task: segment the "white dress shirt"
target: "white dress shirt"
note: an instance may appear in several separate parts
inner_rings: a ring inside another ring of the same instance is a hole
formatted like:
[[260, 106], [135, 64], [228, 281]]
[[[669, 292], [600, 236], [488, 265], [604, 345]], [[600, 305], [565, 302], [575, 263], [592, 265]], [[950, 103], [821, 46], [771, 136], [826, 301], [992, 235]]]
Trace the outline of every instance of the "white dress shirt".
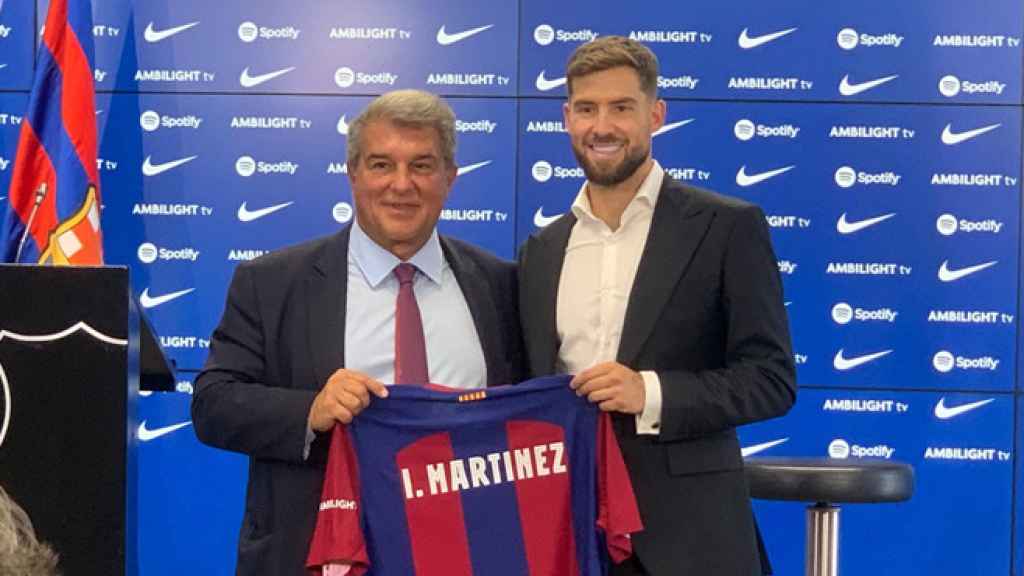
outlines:
[[[645, 246], [663, 179], [664, 171], [656, 161], [622, 215], [618, 229], [613, 230], [592, 212], [585, 182], [571, 208], [578, 221], [570, 233], [558, 289], [556, 320], [560, 344], [556, 368], [561, 372], [576, 374], [599, 363], [616, 360], [621, 338], [626, 309], [639, 263]], [[662, 397], [659, 377], [652, 371], [640, 371], [645, 387], [645, 403], [642, 413], [636, 416], [637, 432], [641, 434], [657, 434], [660, 423]]]

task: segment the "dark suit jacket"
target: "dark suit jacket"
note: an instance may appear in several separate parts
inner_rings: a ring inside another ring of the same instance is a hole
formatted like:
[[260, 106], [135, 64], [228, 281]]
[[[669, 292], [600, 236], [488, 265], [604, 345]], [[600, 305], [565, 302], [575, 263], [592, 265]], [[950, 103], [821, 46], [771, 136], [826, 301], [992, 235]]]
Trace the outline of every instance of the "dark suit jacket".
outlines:
[[[237, 573], [245, 575], [305, 576], [304, 565], [318, 507], [329, 435], [319, 435], [312, 445], [308, 460], [303, 459], [308, 413], [316, 394], [336, 368], [343, 368], [349, 227], [337, 234], [285, 249], [239, 266], [233, 276], [222, 321], [212, 336], [208, 361], [197, 378], [192, 407], [193, 425], [200, 440], [213, 446], [247, 454], [250, 458], [245, 513], [239, 538]], [[441, 246], [468, 304], [485, 357], [488, 385], [515, 383], [522, 379], [522, 348], [517, 310], [515, 265], [462, 242], [442, 236]]]
[[[628, 304], [616, 361], [636, 370], [654, 370], [660, 378], [663, 396], [660, 432], [657, 436], [637, 436], [633, 415], [616, 414], [613, 420], [646, 529], [632, 539], [636, 555], [652, 575], [750, 576], [760, 572], [754, 526], [735, 427], [784, 414], [795, 401], [795, 371], [777, 264], [762, 210], [748, 203], [684, 185], [665, 176]], [[520, 311], [530, 373], [535, 376], [553, 373], [559, 345], [556, 330], [557, 291], [567, 243], [576, 219], [571, 212], [527, 240], [520, 250]]]

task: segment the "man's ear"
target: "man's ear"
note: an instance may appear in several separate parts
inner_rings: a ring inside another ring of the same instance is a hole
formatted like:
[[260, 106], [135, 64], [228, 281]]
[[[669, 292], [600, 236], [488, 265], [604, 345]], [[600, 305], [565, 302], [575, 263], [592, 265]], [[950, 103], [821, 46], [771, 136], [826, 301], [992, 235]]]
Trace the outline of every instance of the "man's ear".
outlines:
[[667, 114], [667, 103], [662, 99], [656, 100], [651, 108], [651, 120], [652, 134], [663, 127]]
[[450, 191], [457, 177], [457, 166], [453, 164], [446, 167], [447, 172], [446, 177], [447, 182], [449, 190]]

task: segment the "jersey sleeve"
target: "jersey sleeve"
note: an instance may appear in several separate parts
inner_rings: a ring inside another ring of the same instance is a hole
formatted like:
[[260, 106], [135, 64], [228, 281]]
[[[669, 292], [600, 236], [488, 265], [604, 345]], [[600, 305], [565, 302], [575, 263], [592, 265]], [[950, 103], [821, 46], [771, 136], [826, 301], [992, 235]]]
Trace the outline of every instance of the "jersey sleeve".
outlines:
[[306, 563], [310, 575], [337, 573], [321, 569], [330, 564], [344, 564], [351, 569], [343, 573], [353, 576], [361, 576], [367, 571], [369, 564], [367, 549], [361, 525], [361, 504], [359, 494], [359, 470], [355, 452], [347, 427], [339, 424], [334, 427], [329, 449], [327, 465], [317, 519]]
[[631, 482], [608, 414], [603, 412], [599, 415], [597, 445], [598, 485], [598, 511], [597, 526], [604, 533], [609, 554], [613, 562], [618, 563], [632, 556], [631, 534], [643, 529]]

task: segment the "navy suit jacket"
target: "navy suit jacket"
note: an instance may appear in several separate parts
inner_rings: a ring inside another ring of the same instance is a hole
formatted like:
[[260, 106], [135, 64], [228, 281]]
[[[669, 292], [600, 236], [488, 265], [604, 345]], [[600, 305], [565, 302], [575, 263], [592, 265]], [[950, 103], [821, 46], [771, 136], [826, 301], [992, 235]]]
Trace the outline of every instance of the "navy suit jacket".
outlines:
[[[303, 458], [308, 414], [316, 394], [335, 370], [344, 367], [344, 347], [349, 227], [334, 235], [300, 244], [239, 265], [232, 280], [223, 317], [211, 340], [209, 357], [197, 380], [191, 410], [196, 434], [203, 443], [249, 455], [249, 476], [244, 517], [239, 537], [237, 573], [243, 575], [267, 574], [305, 576], [304, 564], [318, 509], [329, 435], [317, 435], [307, 459]], [[470, 308], [485, 359], [488, 385], [511, 384], [523, 379], [523, 355], [517, 307], [517, 286], [515, 265], [469, 244], [441, 236], [441, 246]]]
[[[649, 573], [655, 576], [683, 574], [747, 576], [762, 572], [756, 535], [735, 427], [784, 414], [796, 400], [795, 371], [780, 279], [763, 212], [752, 204], [681, 184], [665, 176], [627, 306], [617, 361], [637, 371], [650, 370], [659, 374], [663, 394], [660, 430], [657, 436], [636, 435], [634, 416], [616, 413], [612, 420], [631, 477], [645, 529], [632, 538], [634, 551]], [[556, 327], [557, 294], [566, 247], [576, 219], [571, 211], [527, 240], [520, 252], [520, 310], [529, 367], [532, 377], [554, 373], [559, 344]]]

